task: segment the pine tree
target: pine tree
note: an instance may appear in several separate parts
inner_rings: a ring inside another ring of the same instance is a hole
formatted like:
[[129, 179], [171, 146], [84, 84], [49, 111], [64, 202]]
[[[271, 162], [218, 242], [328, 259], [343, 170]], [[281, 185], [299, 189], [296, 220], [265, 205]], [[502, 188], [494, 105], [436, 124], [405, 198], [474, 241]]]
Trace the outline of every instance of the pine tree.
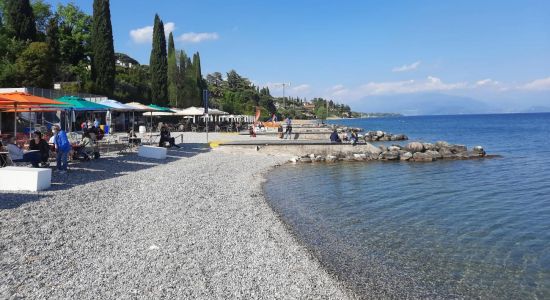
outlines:
[[93, 7], [93, 15], [91, 37], [92, 59], [92, 79], [94, 82], [94, 92], [104, 94], [109, 96], [113, 95], [115, 83], [115, 74], [116, 74], [114, 49], [109, 0], [94, 0]]
[[166, 41], [164, 30], [164, 26], [158, 15], [155, 15], [153, 34], [153, 40], [150, 61], [151, 87], [151, 99], [154, 104], [161, 105], [166, 105], [168, 94], [167, 58]]
[[11, 34], [18, 39], [24, 41], [28, 40], [33, 41], [36, 37], [36, 29], [35, 18], [33, 12], [32, 7], [29, 0], [5, 0], [5, 12], [6, 24]]
[[178, 107], [178, 89], [177, 85], [178, 79], [178, 69], [176, 57], [176, 53], [173, 35], [172, 31], [169, 35], [167, 64], [168, 63], [168, 96], [170, 105], [174, 107]]

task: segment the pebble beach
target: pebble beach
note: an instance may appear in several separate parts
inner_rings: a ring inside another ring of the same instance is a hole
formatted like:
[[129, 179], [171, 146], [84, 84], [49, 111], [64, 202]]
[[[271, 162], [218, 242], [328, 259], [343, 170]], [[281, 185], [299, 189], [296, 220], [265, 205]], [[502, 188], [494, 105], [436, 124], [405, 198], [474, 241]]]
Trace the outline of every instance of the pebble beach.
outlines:
[[[292, 234], [268, 205], [262, 193], [261, 185], [267, 172], [273, 167], [288, 161], [288, 157], [249, 153], [236, 154], [213, 150], [203, 141], [205, 135], [186, 133], [182, 149], [171, 149], [167, 161], [158, 161], [141, 158], [134, 154], [105, 156], [97, 161], [75, 163], [68, 174], [53, 173], [51, 190], [34, 193], [0, 192], [0, 299], [30, 298], [35, 299], [146, 299], [157, 298], [180, 299], [198, 298], [203, 299], [346, 299], [353, 296], [342, 284], [327, 272], [315, 258]], [[223, 139], [225, 135], [213, 134], [212, 139]]]

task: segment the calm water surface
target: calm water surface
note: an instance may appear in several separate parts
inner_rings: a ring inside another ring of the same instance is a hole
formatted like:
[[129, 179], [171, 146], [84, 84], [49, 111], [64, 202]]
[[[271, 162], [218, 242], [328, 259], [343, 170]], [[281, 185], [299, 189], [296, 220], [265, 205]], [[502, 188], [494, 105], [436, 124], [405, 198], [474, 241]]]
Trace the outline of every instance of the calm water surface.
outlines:
[[271, 172], [264, 187], [271, 205], [291, 227], [296, 234], [320, 259], [334, 273], [362, 295], [378, 298], [439, 298], [550, 299], [550, 114], [512, 114], [505, 115], [439, 116], [337, 121], [346, 125], [406, 134], [413, 140], [432, 142], [444, 140], [469, 146], [483, 145], [490, 154], [501, 154], [503, 158], [465, 161], [440, 161], [429, 163], [384, 162], [294, 165], [286, 165]]

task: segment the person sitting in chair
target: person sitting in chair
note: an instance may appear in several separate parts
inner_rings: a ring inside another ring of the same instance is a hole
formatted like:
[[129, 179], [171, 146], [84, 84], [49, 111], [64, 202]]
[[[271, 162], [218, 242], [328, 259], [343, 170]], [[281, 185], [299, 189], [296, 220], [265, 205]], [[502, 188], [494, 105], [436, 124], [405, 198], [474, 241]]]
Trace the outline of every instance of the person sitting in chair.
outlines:
[[49, 163], [50, 147], [47, 141], [42, 138], [43, 136], [41, 132], [40, 131], [36, 131], [35, 133], [34, 131], [34, 138], [30, 141], [29, 145], [29, 149], [32, 150], [36, 150], [40, 151], [40, 154], [42, 166], [49, 166]]
[[25, 152], [16, 145], [15, 141], [15, 137], [11, 136], [8, 136], [7, 141], [7, 149], [9, 153], [10, 158], [14, 163], [21, 162], [30, 162], [34, 168], [38, 168], [41, 160], [40, 152], [38, 151]]
[[83, 135], [81, 142], [79, 144], [78, 154], [80, 157], [81, 155], [84, 160], [90, 160], [95, 151], [95, 149], [93, 141], [90, 136], [91, 135], [87, 132], [86, 131]]
[[170, 132], [166, 126], [163, 126], [161, 129], [160, 138], [159, 147], [163, 147], [165, 142], [169, 142], [170, 147], [175, 147], [180, 148], [180, 146], [176, 145], [175, 142], [175, 138], [174, 138], [170, 136]]

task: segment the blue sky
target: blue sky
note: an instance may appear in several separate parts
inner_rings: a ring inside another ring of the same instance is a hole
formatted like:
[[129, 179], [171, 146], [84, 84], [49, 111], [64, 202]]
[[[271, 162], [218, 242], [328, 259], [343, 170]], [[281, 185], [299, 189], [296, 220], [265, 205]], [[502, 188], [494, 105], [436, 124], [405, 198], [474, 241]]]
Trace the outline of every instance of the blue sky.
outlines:
[[[240, 0], [230, 1], [198, 0], [192, 1], [112, 0], [111, 9], [116, 51], [126, 53], [143, 63], [148, 63], [151, 45], [149, 32], [156, 12], [171, 29], [177, 38], [176, 47], [190, 53], [199, 50], [204, 74], [215, 71], [226, 72], [233, 69], [259, 85], [270, 85], [275, 96], [282, 93], [273, 83], [292, 82], [289, 95], [306, 97], [321, 96], [358, 106], [373, 96], [435, 92], [482, 98], [490, 102], [505, 98], [511, 101], [532, 101], [535, 105], [547, 100], [550, 107], [550, 1], [427, 1], [325, 1], [303, 0], [254, 1]], [[91, 13], [92, 0], [74, 2], [84, 10]], [[49, 1], [54, 3], [67, 1]]]

